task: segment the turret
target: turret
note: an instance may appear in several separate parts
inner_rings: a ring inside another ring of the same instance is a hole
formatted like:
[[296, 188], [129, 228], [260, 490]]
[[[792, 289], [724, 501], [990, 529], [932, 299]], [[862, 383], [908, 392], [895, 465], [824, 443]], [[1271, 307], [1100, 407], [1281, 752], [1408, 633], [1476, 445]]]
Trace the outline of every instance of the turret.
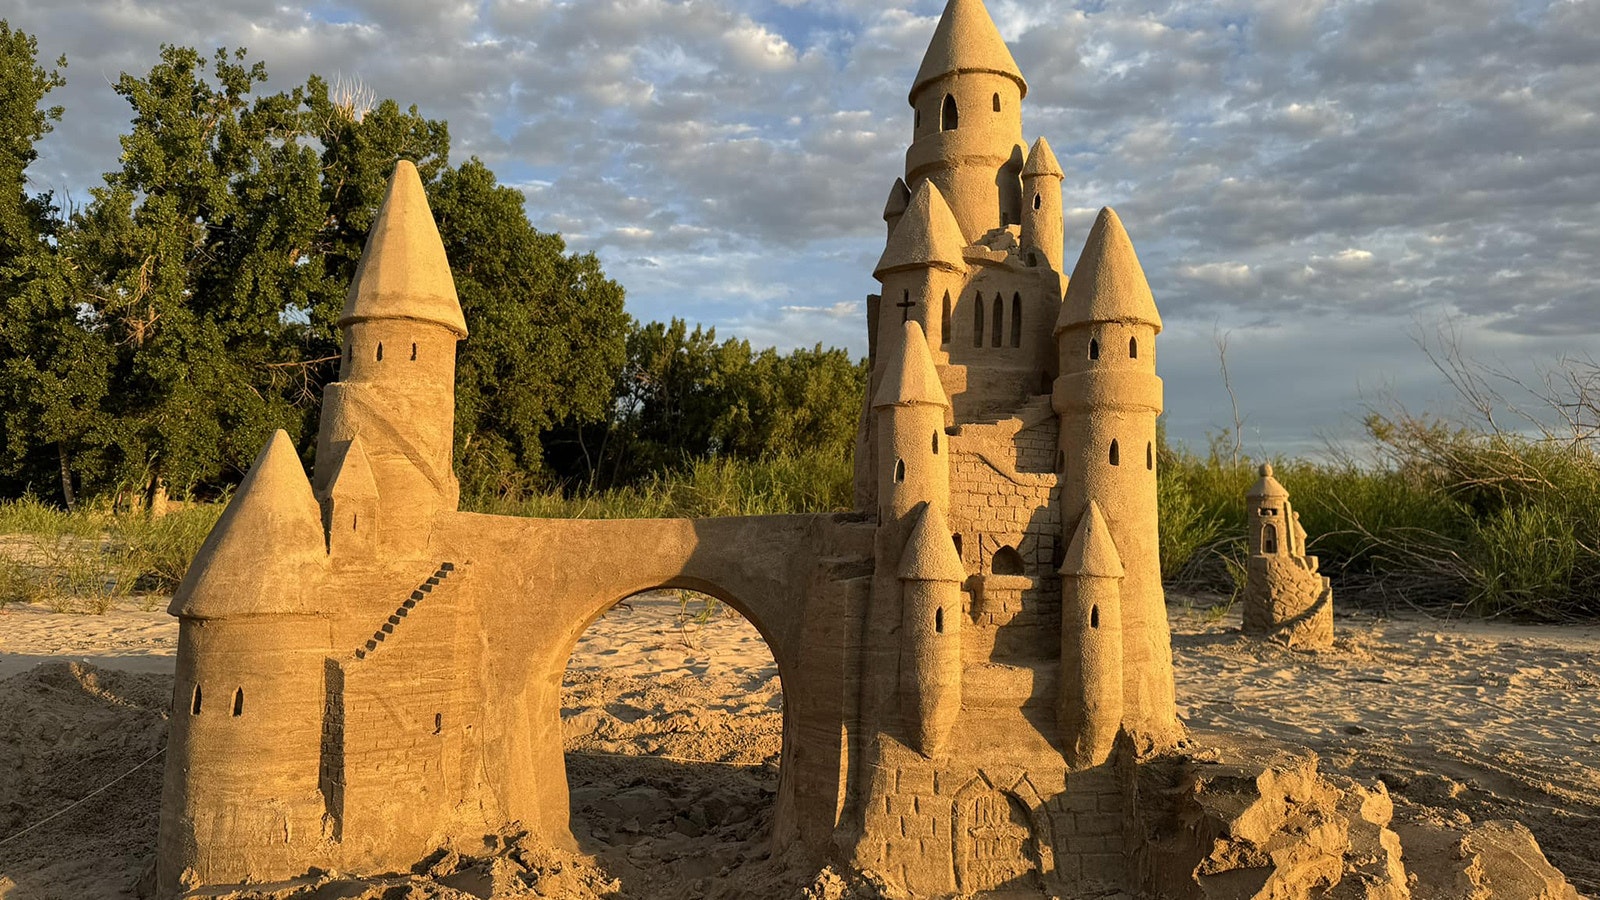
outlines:
[[[237, 882], [291, 868], [321, 837], [322, 804], [317, 784], [321, 742], [322, 660], [329, 648], [322, 584], [329, 568], [320, 510], [289, 436], [278, 430], [267, 443], [199, 551], [168, 608], [180, 620], [173, 708], [171, 712], [160, 835], [162, 861], [185, 860], [206, 884]], [[175, 892], [182, 872], [158, 871], [161, 889]]]
[[1103, 764], [1110, 752], [1123, 718], [1123, 668], [1121, 586], [1125, 571], [1100, 507], [1091, 499], [1079, 522], [1058, 573], [1062, 576], [1061, 653], [1058, 698], [1058, 721], [1069, 764], [1075, 768]]
[[[949, 490], [948, 450], [944, 429], [949, 406], [920, 325], [912, 320], [901, 325], [899, 346], [887, 364], [873, 403], [877, 424], [879, 473], [877, 494], [881, 526], [908, 522], [910, 514], [925, 500], [943, 508], [948, 504]], [[905, 533], [895, 543], [896, 553], [903, 544]]]
[[883, 213], [883, 218], [887, 225], [887, 239], [892, 239], [896, 227], [910, 204], [911, 194], [903, 179], [897, 178], [889, 193]]
[[1182, 733], [1176, 718], [1169, 635], [1160, 576], [1155, 459], [1156, 421], [1162, 409], [1162, 381], [1155, 373], [1155, 338], [1162, 324], [1133, 247], [1115, 212], [1102, 209], [1070, 278], [1056, 329], [1061, 374], [1054, 385], [1053, 404], [1059, 415], [1058, 466], [1062, 471], [1061, 502], [1065, 510], [1085, 509], [1091, 499], [1098, 502], [1127, 571], [1121, 583], [1125, 723], [1140, 746], [1167, 746]]
[[340, 458], [322, 503], [324, 525], [330, 554], [340, 557], [357, 557], [374, 553], [379, 523], [379, 493], [362, 437], [358, 432], [351, 439]]
[[929, 181], [918, 187], [875, 268], [874, 276], [883, 283], [882, 299], [878, 302], [879, 334], [893, 334], [905, 322], [915, 322], [922, 326], [935, 360], [942, 361], [948, 358], [943, 346], [949, 342], [950, 314], [968, 270], [961, 254], [965, 244], [959, 228], [939, 189]]
[[948, 201], [967, 243], [994, 228], [1020, 222], [1023, 153], [1020, 103], [1027, 93], [1027, 84], [981, 0], [949, 0], [914, 81], [909, 98], [914, 111], [914, 140], [907, 152], [906, 181], [914, 192], [924, 178], [935, 182]]
[[1302, 554], [1304, 550], [1295, 548], [1295, 525], [1289, 503], [1289, 492], [1275, 479], [1271, 464], [1262, 464], [1259, 470], [1259, 479], [1246, 494], [1250, 536], [1250, 551], [1253, 555], [1274, 556], [1289, 556]]
[[459, 487], [452, 469], [455, 345], [468, 334], [441, 239], [434, 223], [418, 172], [409, 161], [399, 161], [372, 227], [338, 325], [345, 336], [339, 381], [326, 386], [318, 444], [315, 489], [326, 501], [335, 468], [344, 457], [346, 444], [361, 431], [382, 511], [378, 541], [387, 553], [399, 556], [420, 555], [436, 514], [458, 506]]
[[945, 517], [938, 505], [924, 502], [915, 516], [915, 522], [902, 554], [898, 574], [902, 589], [902, 622], [900, 632], [900, 692], [902, 712], [906, 720], [910, 746], [927, 756], [934, 756], [942, 749], [961, 707], [961, 671], [960, 632], [963, 615], [960, 586], [967, 576]]
[[1027, 161], [1022, 171], [1023, 205], [1020, 240], [1024, 258], [1030, 266], [1042, 266], [1058, 272], [1063, 268], [1064, 225], [1061, 189], [1064, 174], [1046, 139], [1040, 136], [1029, 152]]

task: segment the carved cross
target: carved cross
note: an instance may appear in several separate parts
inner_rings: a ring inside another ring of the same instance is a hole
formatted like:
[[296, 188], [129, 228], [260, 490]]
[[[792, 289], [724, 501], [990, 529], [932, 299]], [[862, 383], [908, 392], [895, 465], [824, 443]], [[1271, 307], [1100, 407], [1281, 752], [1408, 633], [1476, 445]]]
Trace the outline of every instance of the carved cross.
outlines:
[[902, 323], [908, 322], [911, 309], [918, 305], [915, 301], [912, 301], [907, 294], [902, 301], [895, 305], [902, 309]]

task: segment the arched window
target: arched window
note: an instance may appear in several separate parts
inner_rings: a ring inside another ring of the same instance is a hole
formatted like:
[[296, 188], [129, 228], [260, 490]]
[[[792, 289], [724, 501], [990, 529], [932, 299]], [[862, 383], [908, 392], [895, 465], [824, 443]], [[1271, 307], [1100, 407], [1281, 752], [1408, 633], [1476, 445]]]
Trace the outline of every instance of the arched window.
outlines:
[[1091, 338], [1089, 345], [1089, 359], [1094, 360], [1099, 360], [1099, 349], [1098, 340]]
[[954, 95], [946, 94], [941, 110], [941, 119], [940, 126], [942, 131], [955, 130], [958, 126], [959, 115]]
[[895, 466], [893, 478], [895, 483], [903, 483], [906, 476], [906, 467], [904, 459], [897, 459]]
[[1129, 342], [1129, 359], [1138, 359], [1138, 347], [1136, 337], [1130, 337]]
[[1268, 554], [1275, 554], [1277, 551], [1277, 538], [1275, 525], [1270, 524], [1263, 525], [1262, 552]]
[[997, 92], [993, 94], [993, 112], [1000, 112], [1002, 108], [1000, 95]]
[[417, 361], [417, 343], [413, 342], [411, 346], [411, 350], [410, 361]]
[[384, 352], [383, 345], [381, 342], [377, 344], [376, 353], [376, 361], [383, 361]]
[[1015, 548], [1005, 545], [995, 552], [992, 561], [992, 569], [994, 575], [1024, 575], [1024, 569], [1023, 559]]
[[1039, 211], [1042, 207], [1042, 194], [1036, 193], [1033, 198], [1033, 208]]
[[1153, 470], [1154, 468], [1153, 442], [1147, 442], [1147, 470]]
[[936, 633], [943, 634], [944, 632], [944, 613], [942, 607], [936, 608], [935, 625]]
[[937, 430], [932, 433], [932, 450], [934, 455], [938, 455], [940, 451], [940, 436]]
[[1113, 466], [1120, 466], [1119, 455], [1119, 445], [1117, 439], [1112, 439], [1109, 450], [1109, 463]]
[[984, 303], [981, 294], [975, 294], [974, 299], [974, 347], [983, 347], [984, 328], [985, 324]]
[[1022, 332], [1021, 314], [1022, 308], [1022, 301], [1019, 293], [1015, 293], [1012, 302], [1012, 308], [1011, 337], [1010, 346], [1014, 348], [1020, 347]]
[[1090, 627], [1097, 630], [1099, 623], [1098, 604], [1091, 606], [1089, 622]]
[[193, 689], [191, 705], [191, 715], [200, 715], [202, 707], [202, 693], [201, 686], [196, 684]]
[[1004, 300], [1003, 295], [997, 294], [994, 303], [991, 342], [992, 347], [1002, 347], [1004, 316]]
[[232, 716], [237, 717], [242, 716], [244, 697], [242, 687], [236, 690], [233, 699]]
[[941, 344], [948, 344], [951, 339], [951, 326], [952, 304], [950, 293], [946, 291], [943, 298], [941, 325]]

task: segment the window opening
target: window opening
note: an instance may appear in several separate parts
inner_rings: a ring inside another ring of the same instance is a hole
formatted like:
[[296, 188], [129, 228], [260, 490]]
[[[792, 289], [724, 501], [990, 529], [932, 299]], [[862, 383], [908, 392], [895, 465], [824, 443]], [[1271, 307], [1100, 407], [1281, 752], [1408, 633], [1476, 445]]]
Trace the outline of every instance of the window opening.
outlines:
[[1010, 546], [1004, 546], [995, 552], [992, 562], [992, 570], [995, 575], [1023, 575], [1025, 570], [1021, 554], [1014, 548]]
[[[1267, 554], [1273, 554], [1277, 552], [1277, 543], [1276, 530], [1275, 526], [1271, 524], [1264, 525], [1262, 542], [1263, 548], [1263, 552]], [[197, 702], [197, 712], [198, 710], [198, 700]]]
[[944, 612], [942, 607], [936, 608], [935, 625], [936, 633], [943, 634], [944, 632]]
[[941, 111], [941, 131], [955, 130], [958, 126], [959, 115], [956, 102], [953, 95], [947, 94], [944, 99]]
[[983, 347], [984, 328], [985, 324], [984, 303], [981, 293], [974, 296], [974, 347]]
[[1113, 439], [1110, 445], [1109, 456], [1109, 462], [1111, 466], [1119, 466], [1119, 445], [1117, 440]]
[[442, 713], [435, 713], [433, 734], [438, 735], [442, 733]]
[[191, 705], [191, 715], [200, 715], [202, 706], [202, 690], [200, 685], [196, 684], [193, 689]]
[[906, 476], [906, 467], [904, 459], [897, 459], [894, 471], [894, 483], [903, 483]]
[[938, 455], [940, 451], [939, 445], [940, 443], [940, 436], [937, 430], [932, 433], [932, 450], [934, 455]]
[[941, 324], [941, 344], [948, 344], [951, 339], [951, 325], [952, 303], [950, 295], [947, 290], [943, 295], [943, 300]]
[[417, 343], [413, 342], [411, 346], [411, 350], [410, 361], [417, 361]]
[[1147, 470], [1154, 470], [1153, 442], [1147, 442]]
[[996, 92], [993, 96], [993, 112], [1000, 112], [1002, 108], [1000, 95]]
[[383, 345], [381, 342], [377, 344], [376, 353], [376, 361], [383, 361], [384, 352]]
[[1094, 360], [1099, 360], [1099, 349], [1098, 340], [1091, 338], [1089, 345], [1089, 359]]
[[1012, 314], [1010, 346], [1014, 348], [1020, 347], [1022, 332], [1021, 314], [1022, 310], [1022, 301], [1019, 293], [1015, 293], [1012, 302]]
[[1091, 607], [1089, 624], [1091, 628], [1096, 629], [1099, 627], [1099, 622], [1098, 605], [1096, 604]]
[[1002, 347], [1002, 334], [1004, 318], [1004, 302], [1003, 295], [997, 294], [994, 302], [991, 343], [992, 347]]
[[232, 712], [232, 716], [237, 717], [242, 716], [244, 696], [241, 688], [236, 689], [233, 699]]
[[1040, 210], [1042, 207], [1042, 194], [1036, 193], [1033, 198], [1033, 206], [1034, 210]]
[[1129, 342], [1129, 359], [1138, 359], [1138, 347], [1136, 337], [1130, 337]]

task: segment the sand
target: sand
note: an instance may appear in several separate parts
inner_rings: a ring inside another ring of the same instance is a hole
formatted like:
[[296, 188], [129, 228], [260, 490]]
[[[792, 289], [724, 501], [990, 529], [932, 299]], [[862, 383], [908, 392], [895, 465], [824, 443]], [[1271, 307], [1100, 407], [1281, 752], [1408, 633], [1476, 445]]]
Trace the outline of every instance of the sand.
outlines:
[[[1236, 615], [1209, 615], [1204, 602], [1176, 598], [1170, 605], [1181, 714], [1197, 734], [1232, 730], [1309, 746], [1330, 765], [1368, 782], [1382, 779], [1396, 798], [1397, 822], [1517, 819], [1528, 825], [1552, 861], [1586, 894], [1600, 894], [1600, 666], [1600, 628], [1438, 621], [1414, 614], [1386, 618], [1340, 617], [1334, 650], [1302, 653], [1241, 636]], [[607, 614], [584, 635], [568, 668], [563, 703], [576, 833], [583, 853], [575, 857], [521, 844], [494, 865], [456, 858], [433, 860], [433, 873], [404, 874], [327, 896], [486, 897], [491, 885], [520, 885], [559, 897], [851, 896], [845, 881], [831, 872], [798, 872], [770, 854], [767, 840], [780, 746], [782, 693], [771, 655], [751, 625], [725, 609], [697, 624], [698, 600], [683, 610], [675, 594], [638, 597]], [[153, 847], [176, 626], [163, 612], [128, 604], [101, 616], [61, 614], [38, 608], [0, 609], [0, 795], [0, 899], [130, 897]], [[102, 787], [102, 792], [53, 819], [39, 823]]]

